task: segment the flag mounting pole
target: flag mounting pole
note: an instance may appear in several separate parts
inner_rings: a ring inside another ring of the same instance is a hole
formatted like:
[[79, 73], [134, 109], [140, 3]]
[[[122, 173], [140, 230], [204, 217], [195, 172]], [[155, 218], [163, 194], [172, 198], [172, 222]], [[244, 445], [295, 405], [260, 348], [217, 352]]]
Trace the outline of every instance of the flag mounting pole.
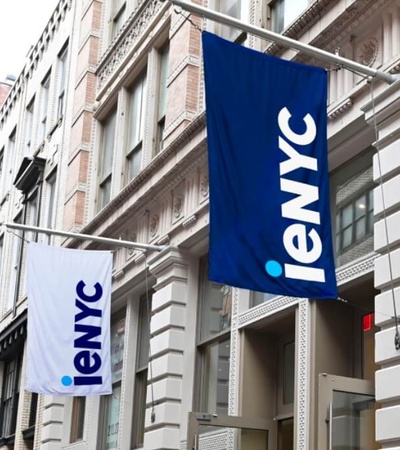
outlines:
[[[294, 49], [319, 59], [359, 73], [368, 76], [378, 79], [390, 84], [399, 79], [398, 75], [394, 75], [374, 69], [346, 58], [331, 53], [271, 31], [266, 29], [255, 26], [234, 18], [185, 0], [168, 0], [173, 4], [193, 14], [207, 18], [219, 23], [236, 28], [249, 33], [270, 41], [275, 42], [285, 47]], [[164, 2], [167, 0], [160, 0]]]
[[26, 231], [31, 231], [51, 235], [55, 235], [73, 238], [75, 239], [86, 240], [119, 246], [120, 247], [135, 248], [139, 249], [161, 251], [168, 247], [165, 245], [155, 245], [149, 244], [139, 243], [117, 239], [76, 233], [57, 230], [52, 229], [26, 225], [14, 223], [4, 223], [4, 227], [8, 228]]

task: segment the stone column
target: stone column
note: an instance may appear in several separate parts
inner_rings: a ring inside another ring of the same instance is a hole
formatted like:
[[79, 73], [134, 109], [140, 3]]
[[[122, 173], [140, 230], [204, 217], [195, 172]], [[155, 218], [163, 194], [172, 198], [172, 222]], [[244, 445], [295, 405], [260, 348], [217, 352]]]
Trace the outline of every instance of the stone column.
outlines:
[[148, 406], [146, 413], [144, 449], [148, 450], [153, 449], [178, 449], [182, 436], [181, 424], [187, 421], [187, 411], [190, 405], [182, 406], [182, 399], [186, 397], [183, 390], [191, 396], [194, 367], [195, 313], [188, 311], [195, 306], [197, 293], [193, 297], [193, 303], [189, 298], [189, 272], [190, 260], [181, 254], [177, 249], [171, 248], [162, 252], [149, 262], [150, 272], [157, 278], [152, 299], [152, 313], [150, 331], [151, 364], [149, 363], [148, 377], [150, 382], [147, 393], [147, 401], [149, 406], [154, 401], [154, 415], [152, 419], [152, 407]]
[[[400, 86], [398, 81], [388, 87], [367, 105], [363, 109], [369, 124], [373, 126], [377, 123], [378, 133], [378, 141], [374, 144], [379, 152], [374, 157], [373, 165], [374, 173], [374, 179], [379, 185], [374, 192], [374, 211], [376, 222], [374, 232], [374, 250], [380, 254], [375, 264], [375, 287], [382, 292], [375, 297], [375, 323], [381, 329], [376, 334], [375, 362], [381, 366], [376, 373], [376, 401], [380, 406], [376, 413], [376, 440], [386, 448], [400, 449], [400, 351], [395, 348], [395, 328], [393, 298], [392, 292], [395, 298], [397, 314], [400, 315], [400, 251], [399, 246], [400, 236], [400, 103], [398, 99]], [[386, 237], [386, 228], [388, 233], [388, 241]]]

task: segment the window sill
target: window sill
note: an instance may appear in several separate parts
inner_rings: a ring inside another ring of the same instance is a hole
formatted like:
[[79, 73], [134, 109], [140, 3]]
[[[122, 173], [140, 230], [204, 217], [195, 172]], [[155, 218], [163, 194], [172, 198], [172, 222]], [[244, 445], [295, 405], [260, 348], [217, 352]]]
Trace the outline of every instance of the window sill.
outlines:
[[35, 432], [35, 425], [33, 425], [29, 427], [23, 430], [22, 429], [22, 433], [24, 441], [32, 441], [34, 440]]
[[14, 434], [7, 437], [1, 437], [0, 440], [0, 446], [6, 445], [7, 446], [13, 446], [15, 442], [15, 434]]

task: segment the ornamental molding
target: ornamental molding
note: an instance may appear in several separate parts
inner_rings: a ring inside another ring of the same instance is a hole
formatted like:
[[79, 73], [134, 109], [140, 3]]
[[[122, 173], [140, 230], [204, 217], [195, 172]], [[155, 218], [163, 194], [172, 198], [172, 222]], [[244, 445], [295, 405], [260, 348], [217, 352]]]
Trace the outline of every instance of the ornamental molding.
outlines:
[[[365, 25], [366, 21], [372, 17], [377, 16], [385, 5], [390, 1], [388, 0], [358, 0], [349, 8], [336, 20], [311, 42], [309, 44], [332, 53], [345, 42], [351, 42], [356, 34], [358, 27]], [[315, 59], [302, 53], [298, 53], [294, 59], [298, 62], [310, 62]]]
[[194, 224], [198, 219], [198, 215], [196, 214], [190, 215], [187, 219], [182, 222], [182, 227], [184, 228], [188, 228]]
[[[301, 36], [305, 34], [305, 32], [325, 14], [325, 12], [339, 2], [339, 0], [316, 0], [298, 18], [293, 24], [282, 33], [282, 35], [293, 39], [297, 39]], [[273, 43], [268, 46], [266, 51], [268, 54], [275, 55], [280, 53], [285, 50], [280, 44]]]
[[332, 110], [328, 112], [328, 118], [332, 120], [336, 118], [351, 108], [353, 104], [353, 100], [349, 97], [344, 100], [335, 106]]
[[[215, 432], [205, 433], [200, 435], [199, 440], [199, 448], [202, 450], [226, 450], [230, 448], [229, 443], [228, 429], [224, 429], [226, 430]], [[180, 450], [186, 450], [187, 446], [187, 441], [182, 441], [180, 444]]]
[[237, 402], [239, 394], [238, 390], [239, 386], [237, 382], [239, 373], [238, 362], [240, 358], [240, 350], [238, 342], [238, 328], [239, 320], [238, 322], [239, 289], [237, 288], [231, 287], [232, 291], [232, 304], [231, 327], [231, 340], [229, 374], [228, 409], [228, 414], [233, 415], [238, 414]]
[[208, 197], [209, 193], [209, 178], [207, 173], [203, 173], [200, 184], [200, 192], [201, 196], [205, 198]]
[[97, 88], [102, 89], [116, 71], [121, 65], [121, 64], [132, 51], [141, 38], [145, 36], [145, 32], [149, 26], [154, 20], [156, 15], [163, 10], [167, 11], [170, 5], [166, 2], [162, 2], [158, 0], [151, 0], [149, 1], [144, 1], [133, 11], [131, 15], [99, 62], [97, 72], [99, 83]]
[[358, 57], [358, 62], [364, 65], [368, 66], [372, 66], [376, 59], [378, 54], [379, 48], [379, 41], [375, 38], [370, 38], [363, 41], [360, 46]]
[[152, 238], [154, 238], [158, 232], [160, 221], [159, 215], [155, 214], [157, 215], [152, 216], [151, 221], [150, 219], [149, 233]]
[[[152, 205], [160, 198], [178, 185], [194, 168], [204, 165], [206, 158], [205, 150], [206, 146], [205, 138], [200, 140], [198, 144], [175, 164], [170, 173], [163, 178], [158, 180], [157, 184], [146, 190], [145, 194], [131, 205], [127, 205], [129, 198], [142, 186], [153, 177], [156, 171], [165, 166], [165, 162], [170, 158], [174, 158], [179, 157], [179, 150], [191, 141], [196, 134], [205, 131], [205, 114], [202, 113], [164, 150], [154, 158], [148, 166], [136, 177], [115, 197], [104, 207], [90, 223], [80, 230], [81, 233], [88, 233], [99, 232], [100, 228], [107, 235], [112, 235], [114, 230], [121, 226], [122, 222], [130, 219], [136, 214]], [[72, 248], [79, 245], [79, 240], [72, 240], [70, 244]], [[110, 227], [106, 229], [102, 228], [105, 223], [111, 223]], [[118, 217], [118, 220], [110, 220], [115, 213]], [[118, 210], [123, 207], [123, 211]]]
[[374, 263], [379, 255], [375, 253], [368, 255], [365, 257], [353, 262], [342, 268], [339, 268], [336, 272], [337, 284], [342, 285], [360, 277], [374, 271]]
[[174, 198], [173, 205], [173, 215], [175, 219], [179, 219], [182, 215], [183, 212], [184, 198], [183, 194], [179, 194]]
[[275, 313], [282, 310], [293, 306], [298, 304], [300, 298], [281, 296], [275, 298], [244, 312], [239, 316], [238, 323], [238, 327], [243, 327]]
[[308, 450], [308, 440], [309, 409], [310, 387], [308, 382], [310, 378], [309, 367], [311, 359], [309, 341], [309, 334], [311, 333], [310, 318], [310, 302], [306, 299], [299, 300], [299, 329], [298, 336], [299, 340], [298, 345], [298, 363], [297, 370], [298, 374], [297, 385], [297, 424], [298, 422], [297, 442], [296, 449], [301, 450]]

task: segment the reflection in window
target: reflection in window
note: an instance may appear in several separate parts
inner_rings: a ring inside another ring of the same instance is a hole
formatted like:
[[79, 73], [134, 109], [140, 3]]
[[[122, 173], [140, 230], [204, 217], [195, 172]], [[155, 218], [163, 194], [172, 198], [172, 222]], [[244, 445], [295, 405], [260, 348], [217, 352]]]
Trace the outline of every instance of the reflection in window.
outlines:
[[31, 156], [32, 154], [32, 141], [33, 143], [32, 134], [33, 117], [34, 113], [35, 102], [34, 97], [29, 104], [26, 109], [25, 135], [25, 155], [27, 156]]
[[[217, 7], [218, 11], [222, 14], [230, 16], [236, 19], [240, 19], [241, 15], [241, 0], [219, 0]], [[221, 25], [219, 35], [225, 39], [233, 41], [237, 39], [242, 32], [239, 30], [225, 25]]]
[[45, 78], [42, 83], [41, 93], [40, 106], [40, 112], [39, 135], [39, 143], [45, 140], [47, 128], [48, 120], [48, 102], [49, 98], [50, 78], [50, 73]]
[[112, 3], [112, 8], [110, 20], [111, 26], [111, 40], [114, 39], [125, 22], [126, 18], [126, 2], [122, 0], [114, 0]]
[[167, 80], [168, 74], [169, 52], [169, 45], [165, 45], [160, 51], [159, 58], [160, 58], [159, 81], [158, 103], [157, 126], [157, 140], [156, 153], [157, 153], [163, 150], [163, 145], [165, 126], [166, 117], [167, 101]]
[[148, 373], [148, 367], [150, 347], [150, 324], [151, 302], [151, 294], [146, 294], [140, 297], [139, 312], [138, 337], [135, 380], [134, 401], [133, 421], [132, 426], [132, 448], [142, 447], [144, 441], [145, 423], [146, 401]]
[[104, 448], [108, 450], [117, 450], [118, 446], [119, 417], [120, 411], [121, 388], [123, 364], [125, 333], [125, 317], [113, 322], [111, 329], [111, 356], [112, 394], [108, 396], [103, 396], [103, 416], [104, 422], [103, 433], [103, 438]]
[[99, 210], [109, 203], [111, 196], [112, 168], [114, 149], [114, 144], [116, 121], [116, 108], [107, 118], [103, 123], [103, 133], [101, 145], [99, 167], [100, 165], [99, 178]]
[[19, 395], [19, 391], [21, 374], [21, 353], [13, 359], [5, 363], [3, 377], [3, 385], [0, 414], [1, 420], [1, 437], [6, 438], [15, 434]]
[[200, 262], [200, 300], [199, 342], [198, 348], [200, 357], [201, 372], [200, 410], [206, 412], [212, 413], [227, 414], [228, 408], [228, 396], [230, 349], [230, 336], [232, 301], [232, 287], [208, 281], [208, 258], [203, 258]]
[[309, 3], [309, 0], [276, 0], [271, 5], [273, 21], [273, 31], [279, 33], [283, 31], [286, 28], [306, 9]]
[[65, 93], [67, 77], [66, 78], [67, 66], [68, 52], [67, 47], [68, 43], [65, 45], [58, 58], [58, 77], [59, 81], [58, 88], [58, 97], [57, 114], [57, 118], [60, 119], [64, 113]]
[[273, 294], [256, 291], [251, 292], [251, 302], [250, 306], [253, 307], [269, 301], [277, 296], [276, 294]]
[[205, 346], [203, 355], [204, 373], [203, 384], [202, 388], [204, 397], [202, 399], [203, 410], [209, 413], [222, 414], [228, 414], [229, 376], [230, 354], [230, 339], [228, 339]]
[[353, 244], [357, 243], [368, 235], [372, 233], [374, 221], [373, 208], [373, 190], [371, 189], [357, 197], [351, 202], [339, 209], [336, 216], [336, 249], [339, 254]]
[[72, 443], [83, 439], [84, 423], [85, 410], [86, 402], [86, 397], [74, 397], [72, 405], [71, 425], [70, 442]]
[[136, 82], [132, 88], [130, 93], [129, 108], [128, 137], [128, 141], [126, 150], [127, 166], [127, 181], [129, 181], [135, 177], [139, 172], [141, 168], [145, 116], [146, 82], [146, 76], [144, 73]]

